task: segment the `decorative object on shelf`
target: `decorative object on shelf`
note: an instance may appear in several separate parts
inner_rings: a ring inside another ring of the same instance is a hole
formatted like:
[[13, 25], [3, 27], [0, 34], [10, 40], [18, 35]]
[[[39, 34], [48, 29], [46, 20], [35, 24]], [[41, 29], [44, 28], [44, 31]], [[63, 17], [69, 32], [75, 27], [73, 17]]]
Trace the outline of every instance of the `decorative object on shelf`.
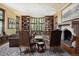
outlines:
[[22, 30], [25, 31], [29, 31], [30, 29], [30, 16], [22, 16]]
[[53, 16], [45, 16], [45, 30], [47, 35], [51, 35], [50, 34], [53, 29], [54, 16], [53, 18]]
[[16, 28], [16, 24], [14, 19], [12, 18], [8, 18], [8, 28], [11, 29], [15, 29]]

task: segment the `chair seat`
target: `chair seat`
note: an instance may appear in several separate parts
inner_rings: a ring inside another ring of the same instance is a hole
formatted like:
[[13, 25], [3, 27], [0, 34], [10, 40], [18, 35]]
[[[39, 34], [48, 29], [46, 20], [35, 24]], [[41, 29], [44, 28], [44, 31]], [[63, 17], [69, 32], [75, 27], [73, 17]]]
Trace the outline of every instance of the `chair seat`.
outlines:
[[37, 44], [38, 48], [38, 52], [44, 52], [45, 50], [45, 43], [43, 42], [38, 42]]

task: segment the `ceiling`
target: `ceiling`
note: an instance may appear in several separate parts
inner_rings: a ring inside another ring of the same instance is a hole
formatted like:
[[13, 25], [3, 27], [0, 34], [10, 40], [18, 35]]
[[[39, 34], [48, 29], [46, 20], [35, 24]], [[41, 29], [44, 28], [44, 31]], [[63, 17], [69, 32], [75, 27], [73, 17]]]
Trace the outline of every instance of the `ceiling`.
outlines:
[[19, 11], [21, 15], [28, 15], [34, 17], [41, 17], [49, 15], [53, 15], [56, 11], [56, 7], [55, 9], [56, 5], [55, 3], [6, 3], [3, 5], [5, 5], [11, 9], [13, 9]]

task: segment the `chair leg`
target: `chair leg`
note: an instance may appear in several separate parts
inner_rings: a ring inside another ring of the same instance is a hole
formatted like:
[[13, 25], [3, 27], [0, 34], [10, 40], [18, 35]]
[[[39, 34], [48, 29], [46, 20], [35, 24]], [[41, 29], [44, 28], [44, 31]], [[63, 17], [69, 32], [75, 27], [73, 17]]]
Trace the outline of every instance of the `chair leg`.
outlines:
[[19, 48], [20, 54], [21, 56], [22, 50], [21, 52], [21, 48]]
[[19, 46], [20, 56], [23, 52], [24, 53], [20, 47]]

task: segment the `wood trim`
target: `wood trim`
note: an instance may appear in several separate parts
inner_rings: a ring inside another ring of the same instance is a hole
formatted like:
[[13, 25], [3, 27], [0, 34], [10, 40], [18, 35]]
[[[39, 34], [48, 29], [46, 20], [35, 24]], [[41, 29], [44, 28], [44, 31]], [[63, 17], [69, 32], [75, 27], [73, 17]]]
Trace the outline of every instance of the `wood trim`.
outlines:
[[70, 26], [70, 24], [60, 24], [62, 25], [58, 25], [61, 26]]
[[79, 24], [79, 21], [72, 21], [72, 24]]
[[79, 19], [79, 18], [76, 18], [74, 19], [69, 20], [65, 21], [62, 21], [62, 23], [68, 22], [71, 21], [76, 21], [78, 19]]
[[[18, 17], [19, 21], [18, 24], [19, 22], [19, 28], [18, 31], [16, 26], [16, 32], [19, 31], [20, 31], [20, 17], [18, 16], [16, 16], [16, 22]], [[17, 24], [16, 23], [16, 25], [17, 25]]]
[[62, 11], [70, 6], [72, 3], [68, 3], [70, 4], [66, 4], [63, 8], [62, 6], [61, 10]]

